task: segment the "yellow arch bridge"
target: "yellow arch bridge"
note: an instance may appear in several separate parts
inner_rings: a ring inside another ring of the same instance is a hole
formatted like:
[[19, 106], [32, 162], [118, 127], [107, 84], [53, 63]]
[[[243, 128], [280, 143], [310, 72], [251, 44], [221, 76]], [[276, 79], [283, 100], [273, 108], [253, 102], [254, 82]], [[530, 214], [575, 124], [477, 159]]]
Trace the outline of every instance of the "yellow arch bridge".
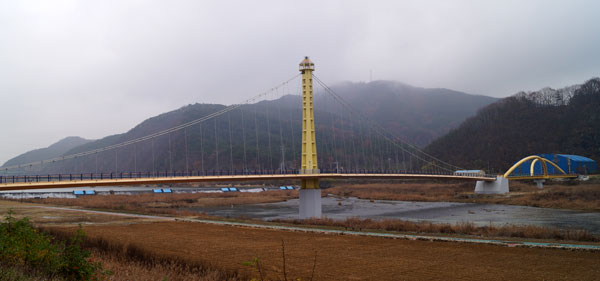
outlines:
[[[568, 174], [562, 169], [557, 165], [551, 161], [542, 157], [536, 155], [532, 155], [524, 158], [519, 161], [512, 166], [503, 176], [505, 178], [515, 180], [524, 180], [528, 179], [535, 180], [540, 180], [558, 178], [575, 178], [578, 176], [575, 174]], [[522, 175], [510, 176], [516, 169], [529, 160], [533, 160], [530, 165], [530, 171], [529, 175]], [[535, 175], [535, 166], [539, 161], [542, 165], [543, 174], [539, 175]], [[552, 165], [561, 174], [548, 174], [547, 164]]]

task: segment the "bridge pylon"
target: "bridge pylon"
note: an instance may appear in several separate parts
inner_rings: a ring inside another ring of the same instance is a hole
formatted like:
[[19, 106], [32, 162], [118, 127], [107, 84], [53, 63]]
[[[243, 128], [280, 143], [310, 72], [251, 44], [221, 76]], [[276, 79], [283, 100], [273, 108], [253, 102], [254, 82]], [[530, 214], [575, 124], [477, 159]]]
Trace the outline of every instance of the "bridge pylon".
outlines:
[[[299, 69], [302, 74], [302, 112], [303, 116], [302, 123], [302, 144], [301, 165], [300, 174], [320, 174], [317, 162], [317, 155], [314, 116], [313, 93], [313, 79], [314, 63], [307, 57], [299, 63]], [[319, 179], [317, 177], [301, 180], [299, 215], [301, 219], [315, 217], [321, 217], [321, 191], [319, 187]]]

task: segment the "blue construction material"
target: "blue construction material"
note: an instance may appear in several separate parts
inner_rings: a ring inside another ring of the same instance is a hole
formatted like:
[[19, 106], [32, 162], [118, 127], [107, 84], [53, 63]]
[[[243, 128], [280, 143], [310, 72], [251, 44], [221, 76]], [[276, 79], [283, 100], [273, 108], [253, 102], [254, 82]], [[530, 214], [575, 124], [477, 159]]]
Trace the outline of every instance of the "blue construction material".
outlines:
[[[536, 155], [549, 160], [558, 166], [568, 174], [579, 174], [584, 175], [597, 173], [597, 162], [589, 158], [577, 155], [557, 154], [538, 154]], [[530, 175], [530, 168], [533, 160], [529, 160], [520, 165], [517, 169], [515, 169], [512, 175], [514, 176], [519, 175]], [[543, 175], [543, 164], [538, 161], [534, 167], [534, 175]], [[547, 164], [547, 168], [548, 174], [562, 174], [554, 166]]]
[[221, 191], [224, 192], [228, 192], [229, 190], [229, 188], [221, 188]]
[[73, 190], [74, 195], [84, 195], [84, 191], [79, 190], [75, 190], [74, 192]]
[[229, 191], [236, 192], [238, 191], [238, 189], [234, 187], [230, 188], [229, 187]]
[[162, 190], [160, 189], [153, 189], [153, 192], [156, 193], [162, 193]]
[[288, 188], [285, 186], [280, 186], [280, 190], [285, 190]]
[[294, 190], [294, 187], [292, 186], [287, 186], [287, 189], [290, 190]]
[[172, 190], [170, 189], [162, 189], [162, 192], [165, 193], [172, 193]]
[[86, 190], [85, 193], [87, 195], [95, 195], [96, 194], [94, 190]]

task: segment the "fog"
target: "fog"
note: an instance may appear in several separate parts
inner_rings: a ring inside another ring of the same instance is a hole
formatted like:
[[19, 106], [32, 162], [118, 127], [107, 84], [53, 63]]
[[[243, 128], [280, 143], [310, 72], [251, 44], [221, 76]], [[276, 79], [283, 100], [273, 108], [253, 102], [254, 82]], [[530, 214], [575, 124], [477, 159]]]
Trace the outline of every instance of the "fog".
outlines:
[[521, 90], [536, 90], [543, 87], [560, 87], [583, 82], [600, 74], [600, 21], [597, 15], [600, 5], [599, 1], [18, 1], [0, 0], [0, 117], [3, 123], [0, 163], [28, 150], [47, 146], [67, 136], [97, 138], [126, 131], [147, 118], [192, 103], [235, 103], [266, 90], [298, 73], [298, 64], [304, 56], [310, 56], [316, 65], [316, 74], [329, 85], [344, 81], [394, 80], [420, 87], [441, 87], [476, 94], [504, 97]]

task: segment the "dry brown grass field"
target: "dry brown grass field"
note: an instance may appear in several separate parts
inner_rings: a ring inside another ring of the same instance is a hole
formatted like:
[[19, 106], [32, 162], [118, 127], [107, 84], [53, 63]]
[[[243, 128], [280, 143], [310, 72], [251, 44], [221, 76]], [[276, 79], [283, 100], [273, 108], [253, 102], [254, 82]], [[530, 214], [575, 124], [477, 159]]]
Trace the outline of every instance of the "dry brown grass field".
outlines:
[[[106, 279], [115, 281], [140, 280], [193, 280], [212, 281], [225, 280], [229, 281], [242, 280], [250, 280], [249, 276], [236, 270], [227, 269], [213, 265], [216, 263], [201, 259], [184, 259], [174, 255], [161, 255], [149, 250], [142, 245], [134, 243], [123, 244], [110, 237], [85, 237], [83, 246], [91, 252], [90, 259], [95, 262], [101, 262], [104, 268], [108, 269], [113, 273], [106, 275]], [[43, 227], [39, 229], [59, 239], [66, 241], [73, 235], [72, 229]]]
[[492, 245], [406, 240], [356, 236], [284, 231], [208, 224], [135, 217], [125, 217], [114, 214], [77, 212], [61, 209], [49, 209], [43, 205], [10, 201], [0, 201], [0, 211], [13, 209], [18, 217], [27, 216], [37, 225], [55, 233], [74, 233], [80, 223], [89, 238], [86, 245], [92, 250], [92, 258], [103, 263], [105, 268], [114, 272], [110, 280], [166, 280], [242, 280], [259, 277], [258, 271], [241, 263], [258, 258], [266, 280], [283, 280], [283, 265], [281, 241], [285, 241], [286, 273], [288, 280], [309, 280], [315, 267], [313, 280], [557, 280], [595, 280], [600, 274], [600, 253], [594, 252], [530, 248], [512, 248]]
[[[241, 264], [258, 257], [266, 280], [283, 280], [283, 261], [281, 241], [285, 241], [286, 273], [288, 280], [310, 280], [315, 265], [313, 280], [523, 280], [596, 280], [600, 273], [600, 254], [596, 252], [527, 248], [512, 248], [489, 245], [441, 242], [400, 240], [382, 238], [283, 231], [182, 222], [157, 222], [126, 225], [91, 225], [83, 227], [91, 239], [102, 239], [119, 245], [138, 245], [139, 249], [155, 256], [200, 263], [207, 263], [226, 271], [240, 271], [241, 275], [247, 274], [251, 277], [258, 278], [260, 274], [254, 269]], [[162, 280], [162, 268], [145, 274], [161, 274], [148, 279], [131, 278], [134, 280]], [[63, 228], [62, 231], [74, 231], [76, 228]], [[316, 263], [313, 263], [316, 254]]]
[[144, 213], [174, 215], [192, 215], [197, 216], [197, 213], [188, 212], [182, 209], [197, 207], [239, 205], [265, 203], [279, 202], [298, 197], [298, 191], [268, 191], [257, 193], [236, 192], [226, 193], [188, 193], [154, 194], [147, 193], [128, 195], [88, 196], [80, 197], [75, 199], [65, 198], [27, 199], [22, 201], [27, 202], [49, 204], [65, 206], [76, 206], [95, 209], [126, 211], [140, 213]]
[[358, 184], [344, 183], [334, 184], [333, 188], [326, 189], [327, 193], [342, 196], [350, 196], [364, 199], [387, 200], [420, 201], [443, 201], [477, 203], [490, 203], [552, 208], [559, 208], [581, 210], [600, 211], [600, 183], [585, 183], [572, 185], [564, 183], [556, 183], [546, 184], [543, 189], [539, 189], [534, 185], [512, 180], [510, 184], [511, 193], [504, 195], [473, 195], [474, 183], [430, 183], [422, 182], [390, 183], [383, 182]]

